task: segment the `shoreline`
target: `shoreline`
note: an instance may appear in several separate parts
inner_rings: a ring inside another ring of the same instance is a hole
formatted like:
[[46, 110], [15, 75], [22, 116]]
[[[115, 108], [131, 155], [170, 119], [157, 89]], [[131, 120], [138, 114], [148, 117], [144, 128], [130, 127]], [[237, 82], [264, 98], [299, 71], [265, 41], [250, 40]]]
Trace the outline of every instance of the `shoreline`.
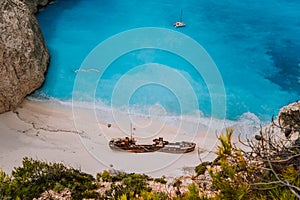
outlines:
[[[52, 101], [33, 101], [26, 98], [23, 103], [13, 112], [8, 112], [0, 115], [0, 166], [6, 173], [10, 174], [13, 168], [21, 165], [22, 158], [26, 156], [35, 159], [51, 162], [61, 162], [66, 165], [94, 175], [105, 170], [119, 170], [127, 172], [143, 173], [155, 177], [176, 177], [194, 174], [194, 167], [198, 165], [201, 161], [212, 161], [215, 157], [214, 151], [217, 141], [217, 137], [215, 131], [203, 125], [197, 126], [197, 132], [190, 133], [190, 124], [181, 122], [179, 127], [175, 120], [174, 126], [151, 117], [139, 117], [135, 116], [133, 119], [125, 113], [118, 113], [113, 116], [114, 122], [107, 121], [108, 111], [96, 111], [92, 109], [73, 107], [68, 106]], [[148, 143], [157, 137], [162, 137], [169, 141], [194, 141], [197, 145], [195, 151], [187, 154], [170, 154], [159, 152], [138, 154], [125, 152], [120, 152], [114, 151], [109, 148], [108, 143], [111, 138], [128, 136], [129, 130], [129, 120], [133, 120], [136, 129], [134, 136], [139, 143]], [[107, 127], [109, 122], [112, 127]]]

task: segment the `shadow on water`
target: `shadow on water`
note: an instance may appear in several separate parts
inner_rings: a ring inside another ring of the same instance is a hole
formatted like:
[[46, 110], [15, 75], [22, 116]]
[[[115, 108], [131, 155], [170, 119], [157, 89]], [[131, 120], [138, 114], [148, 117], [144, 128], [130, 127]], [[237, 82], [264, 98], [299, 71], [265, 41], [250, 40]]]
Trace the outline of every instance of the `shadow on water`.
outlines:
[[[55, 61], [60, 55], [59, 56], [59, 51], [55, 48], [51, 47], [48, 40], [55, 38], [55, 35], [57, 31], [58, 25], [60, 20], [63, 20], [63, 12], [70, 10], [75, 7], [82, 1], [85, 1], [83, 0], [74, 0], [70, 1], [66, 0], [54, 0], [48, 5], [40, 10], [36, 15], [37, 18], [41, 28], [46, 44], [47, 47], [49, 51], [50, 55], [51, 58], [56, 57], [55, 59], [50, 59], [50, 63], [47, 70], [45, 75], [46, 79], [41, 88], [45, 85], [50, 84], [48, 79], [49, 73], [54, 70], [49, 69], [54, 67], [50, 66], [56, 65]], [[46, 98], [47, 94], [41, 96], [40, 92], [38, 91], [33, 94], [33, 96]], [[51, 79], [52, 84], [57, 82], [58, 77], [52, 76], [52, 81]]]
[[278, 71], [267, 78], [274, 83], [280, 86], [282, 90], [283, 90], [300, 95], [300, 54], [299, 56], [300, 49], [300, 45], [297, 41], [293, 41], [289, 39], [285, 39], [278, 44], [272, 44], [272, 47], [269, 48], [268, 55], [270, 55], [272, 60], [273, 60], [274, 64]]
[[[39, 23], [41, 27], [42, 33], [43, 33], [45, 38], [49, 38], [54, 33], [55, 33], [57, 26], [57, 21], [61, 19], [61, 14], [66, 10], [70, 10], [83, 0], [74, 0], [70, 1], [66, 0], [54, 0], [54, 1], [49, 4], [49, 5], [42, 9], [36, 15]], [[52, 12], [55, 8], [56, 12]], [[44, 29], [48, 29], [44, 31], [43, 32]], [[55, 15], [52, 14], [55, 13]], [[47, 34], [47, 36], [44, 35]]]

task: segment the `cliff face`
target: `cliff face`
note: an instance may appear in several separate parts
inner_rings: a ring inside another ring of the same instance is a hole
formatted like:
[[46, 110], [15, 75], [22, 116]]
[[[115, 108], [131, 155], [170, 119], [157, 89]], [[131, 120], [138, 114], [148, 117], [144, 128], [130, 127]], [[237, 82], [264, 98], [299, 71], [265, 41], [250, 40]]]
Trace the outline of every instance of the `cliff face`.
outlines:
[[50, 2], [54, 0], [19, 0], [23, 2], [28, 6], [32, 13], [37, 13], [39, 8], [42, 7], [44, 7]]
[[1, 0], [0, 3], [0, 113], [7, 111], [12, 110], [21, 103], [25, 96], [31, 93], [42, 85], [44, 78], [44, 74], [49, 63], [49, 55], [37, 21], [33, 13], [34, 11], [29, 8], [24, 2], [17, 0]]
[[289, 129], [293, 133], [300, 132], [300, 101], [293, 103], [286, 106], [282, 108], [281, 109], [278, 117], [283, 127]]

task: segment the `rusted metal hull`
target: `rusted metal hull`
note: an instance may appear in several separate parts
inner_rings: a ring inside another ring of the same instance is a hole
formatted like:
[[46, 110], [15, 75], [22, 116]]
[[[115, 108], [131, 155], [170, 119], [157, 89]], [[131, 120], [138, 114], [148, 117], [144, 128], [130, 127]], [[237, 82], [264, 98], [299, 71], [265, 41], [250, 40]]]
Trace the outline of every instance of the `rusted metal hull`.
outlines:
[[139, 145], [134, 143], [126, 142], [128, 140], [116, 139], [112, 139], [109, 143], [110, 148], [113, 150], [130, 152], [135, 153], [146, 153], [160, 151], [158, 152], [173, 153], [186, 153], [194, 151], [196, 144], [191, 142], [184, 142], [186, 141], [171, 143], [165, 141], [161, 144], [156, 143], [151, 145]]
[[170, 143], [166, 145], [161, 149], [159, 150], [160, 152], [173, 153], [188, 153], [194, 151], [196, 144], [191, 142], [177, 142], [175, 143]]
[[157, 146], [153, 145], [121, 145], [114, 144], [114, 142], [112, 141], [110, 141], [109, 145], [111, 149], [119, 151], [125, 151], [135, 153], [143, 153], [154, 152], [160, 150], [162, 147]]

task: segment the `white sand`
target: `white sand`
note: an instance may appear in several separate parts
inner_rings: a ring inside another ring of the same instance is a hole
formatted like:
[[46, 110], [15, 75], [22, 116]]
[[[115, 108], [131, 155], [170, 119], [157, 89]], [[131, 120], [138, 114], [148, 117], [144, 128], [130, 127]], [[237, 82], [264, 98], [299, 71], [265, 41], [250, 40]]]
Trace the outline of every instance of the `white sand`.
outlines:
[[[192, 168], [200, 163], [199, 156], [204, 160], [212, 160], [215, 155], [209, 152], [215, 147], [216, 141], [215, 130], [209, 130], [204, 126], [195, 127], [191, 122], [186, 121], [184, 122], [177, 119], [163, 117], [154, 119], [152, 117], [132, 116], [122, 113], [116, 113], [113, 117], [110, 110], [96, 110], [80, 108], [75, 108], [50, 101], [40, 102], [25, 100], [19, 108], [14, 112], [8, 112], [0, 115], [0, 167], [9, 174], [14, 167], [21, 165], [22, 158], [26, 156], [45, 161], [52, 162], [63, 162], [65, 165], [80, 169], [85, 172], [95, 174], [106, 169], [114, 169], [129, 172], [145, 173], [155, 177], [168, 176], [176, 177], [177, 176], [188, 175], [193, 172]], [[136, 129], [134, 136], [140, 143], [147, 143], [157, 137], [164, 137], [164, 139], [171, 141], [194, 141], [197, 145], [197, 149], [193, 152], [185, 154], [169, 154], [160, 152], [139, 154], [113, 151], [108, 147], [108, 142], [111, 138], [128, 136], [130, 131], [130, 120]], [[207, 150], [203, 153], [199, 154], [199, 148]], [[112, 127], [108, 128], [107, 123], [112, 123]]]

